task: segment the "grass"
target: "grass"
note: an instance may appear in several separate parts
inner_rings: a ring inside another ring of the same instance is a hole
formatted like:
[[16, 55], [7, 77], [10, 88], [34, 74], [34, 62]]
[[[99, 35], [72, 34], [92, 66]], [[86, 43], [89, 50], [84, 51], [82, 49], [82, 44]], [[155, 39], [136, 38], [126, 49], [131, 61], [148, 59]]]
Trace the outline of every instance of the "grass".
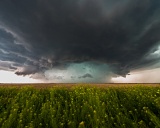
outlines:
[[0, 89], [0, 127], [3, 128], [145, 128], [160, 127], [160, 87], [156, 86], [156, 87], [147, 86], [117, 87], [111, 88], [113, 87], [103, 88], [82, 86], [74, 87], [69, 88], [61, 87], [56, 87], [41, 89], [30, 87], [21, 87], [23, 88], [9, 87], [8, 88], [2, 87]]

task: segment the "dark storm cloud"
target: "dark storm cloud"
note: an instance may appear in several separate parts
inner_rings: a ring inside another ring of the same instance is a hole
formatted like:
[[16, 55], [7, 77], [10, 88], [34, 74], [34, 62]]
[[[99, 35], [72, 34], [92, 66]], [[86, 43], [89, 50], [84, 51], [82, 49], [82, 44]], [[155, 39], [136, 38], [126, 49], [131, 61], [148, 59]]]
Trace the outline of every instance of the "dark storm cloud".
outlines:
[[64, 67], [64, 69], [70, 64], [84, 62], [93, 62], [106, 63], [112, 66], [112, 71], [119, 75], [124, 76], [134, 69], [140, 67], [156, 63], [159, 58], [146, 60], [145, 57], [151, 53], [152, 49], [159, 45], [160, 37], [160, 18], [159, 14], [160, 10], [160, 0], [124, 0], [120, 1], [114, 0], [46, 0], [48, 1], [40, 0], [0, 0], [0, 7], [0, 60], [5, 61], [10, 61], [19, 64], [22, 70], [17, 72], [18, 68], [17, 66], [16, 74], [20, 75], [30, 74], [43, 71], [56, 67]]
[[15, 67], [13, 62], [5, 61], [1, 61], [0, 59], [0, 70], [2, 70], [13, 71], [17, 69], [16, 65]]
[[20, 75], [24, 75], [35, 74], [37, 71], [38, 73], [38, 71], [37, 67], [33, 66], [29, 66], [31, 65], [27, 66], [24, 66], [20, 68], [18, 68], [16, 72], [15, 73], [15, 74]]

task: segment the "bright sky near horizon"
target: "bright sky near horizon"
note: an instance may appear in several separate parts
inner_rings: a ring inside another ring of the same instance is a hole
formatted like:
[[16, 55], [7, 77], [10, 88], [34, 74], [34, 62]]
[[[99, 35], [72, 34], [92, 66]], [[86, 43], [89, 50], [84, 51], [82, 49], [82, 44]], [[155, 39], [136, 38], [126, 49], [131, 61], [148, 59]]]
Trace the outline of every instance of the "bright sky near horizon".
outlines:
[[[133, 72], [129, 75], [128, 75], [125, 77], [120, 77], [122, 76], [117, 77], [113, 77], [111, 80], [111, 82], [116, 83], [160, 83], [160, 75], [157, 75], [157, 73], [160, 74], [160, 68], [158, 69], [148, 70], [137, 72]], [[31, 78], [28, 76], [18, 76], [12, 72], [6, 71], [0, 71], [0, 83], [44, 83], [47, 81], [38, 80]], [[55, 81], [50, 81], [53, 82]], [[55, 83], [57, 82], [56, 80]]]
[[115, 84], [116, 83], [160, 83], [160, 75], [157, 74], [160, 74], [160, 68], [157, 69], [147, 70], [143, 71], [135, 72], [133, 72], [129, 75], [126, 76], [126, 78], [120, 76], [115, 78], [116, 77], [112, 78], [112, 80]]
[[33, 79], [28, 76], [18, 76], [15, 74], [13, 73], [15, 72], [5, 71], [1, 71], [0, 69], [0, 83], [39, 83], [44, 81], [42, 81]]

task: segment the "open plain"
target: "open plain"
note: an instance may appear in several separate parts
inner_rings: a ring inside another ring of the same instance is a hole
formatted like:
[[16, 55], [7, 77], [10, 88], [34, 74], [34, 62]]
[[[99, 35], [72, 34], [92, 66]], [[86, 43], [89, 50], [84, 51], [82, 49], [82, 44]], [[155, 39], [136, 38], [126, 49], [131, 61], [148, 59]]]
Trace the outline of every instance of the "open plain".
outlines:
[[57, 84], [50, 83], [46, 84], [0, 84], [0, 127], [3, 128], [64, 128], [129, 128], [145, 128], [160, 127], [160, 84]]

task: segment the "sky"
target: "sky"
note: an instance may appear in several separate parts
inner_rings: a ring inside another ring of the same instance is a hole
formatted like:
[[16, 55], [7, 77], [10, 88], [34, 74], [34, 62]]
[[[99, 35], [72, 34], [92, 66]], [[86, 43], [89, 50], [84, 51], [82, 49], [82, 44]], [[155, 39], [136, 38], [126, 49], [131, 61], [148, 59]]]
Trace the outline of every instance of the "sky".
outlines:
[[1, 0], [0, 3], [0, 83], [31, 83], [42, 82], [65, 83], [120, 83], [159, 83], [160, 79], [159, 75], [160, 71], [160, 2], [159, 0], [107, 0]]

